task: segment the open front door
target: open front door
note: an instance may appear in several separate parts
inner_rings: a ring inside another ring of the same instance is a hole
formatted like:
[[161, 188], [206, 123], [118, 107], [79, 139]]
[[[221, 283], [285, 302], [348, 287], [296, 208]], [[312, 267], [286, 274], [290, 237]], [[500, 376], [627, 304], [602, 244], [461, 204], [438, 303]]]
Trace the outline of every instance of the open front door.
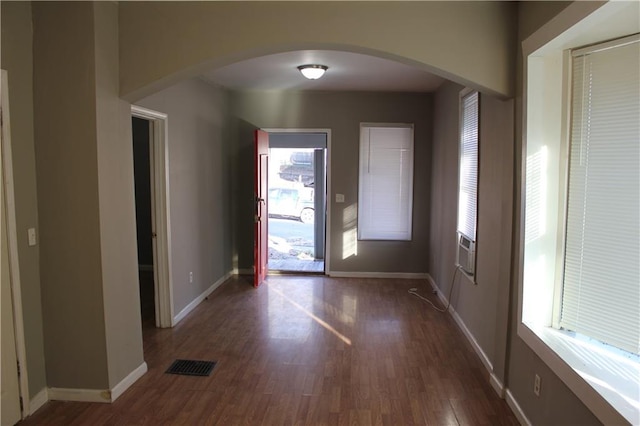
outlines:
[[268, 215], [267, 210], [268, 170], [269, 137], [267, 132], [260, 130], [256, 130], [254, 139], [255, 145], [254, 155], [255, 181], [254, 189], [255, 197], [255, 227], [254, 250], [254, 286], [257, 287], [265, 280], [268, 270], [267, 266], [268, 260]]

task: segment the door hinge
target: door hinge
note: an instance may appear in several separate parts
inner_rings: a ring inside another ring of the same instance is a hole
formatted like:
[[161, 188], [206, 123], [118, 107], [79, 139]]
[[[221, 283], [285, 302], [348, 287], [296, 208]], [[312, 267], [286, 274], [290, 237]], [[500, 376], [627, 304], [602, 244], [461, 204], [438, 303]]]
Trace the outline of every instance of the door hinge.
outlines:
[[21, 369], [19, 359], [17, 362], [17, 372], [19, 378], [21, 375]]
[[20, 397], [19, 398], [20, 411], [23, 412], [24, 408], [23, 399], [24, 398]]

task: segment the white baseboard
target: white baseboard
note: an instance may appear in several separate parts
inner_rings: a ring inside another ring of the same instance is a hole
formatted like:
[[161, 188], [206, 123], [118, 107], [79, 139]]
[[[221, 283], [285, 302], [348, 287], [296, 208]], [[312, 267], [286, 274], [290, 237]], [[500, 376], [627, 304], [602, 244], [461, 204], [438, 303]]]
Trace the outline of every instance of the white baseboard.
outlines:
[[503, 399], [505, 398], [505, 389], [503, 384], [497, 376], [493, 373], [491, 373], [490, 376], [490, 384], [499, 397]]
[[412, 273], [390, 272], [359, 272], [337, 271], [330, 271], [326, 274], [331, 277], [346, 278], [379, 278], [390, 279], [394, 278], [399, 279], [427, 279], [428, 274], [424, 273]]
[[505, 397], [507, 404], [511, 409], [521, 425], [526, 426], [531, 426], [531, 423], [524, 413], [511, 392], [508, 388], [506, 391], [506, 397]]
[[426, 278], [431, 285], [433, 289], [443, 305], [443, 307], [446, 307], [448, 303], [447, 299], [441, 291], [433, 279], [428, 273]]
[[146, 362], [144, 362], [134, 370], [126, 377], [115, 386], [111, 390], [111, 394], [110, 396], [111, 402], [115, 401], [118, 397], [122, 395], [128, 388], [147, 372], [148, 368]]
[[[468, 340], [488, 372], [490, 376], [490, 382], [492, 386], [496, 391], [500, 397], [503, 397], [503, 385], [493, 373], [493, 367], [491, 362], [473, 335], [457, 312], [455, 310], [453, 306], [449, 306], [449, 312], [460, 329]], [[427, 279], [433, 287], [444, 306], [447, 306], [448, 300], [440, 290], [431, 276], [428, 274]]]
[[[392, 278], [401, 279], [428, 279], [428, 273], [413, 273], [391, 272], [361, 272], [339, 271], [327, 271], [326, 275], [331, 277], [344, 278], [375, 278], [394, 279]], [[235, 268], [232, 273], [235, 275], [253, 275], [253, 269], [241, 269]]]
[[455, 321], [463, 333], [467, 338], [474, 350], [489, 373], [492, 374], [493, 370], [492, 364], [488, 357], [484, 352], [471, 332], [466, 326], [466, 325], [462, 319], [452, 306], [449, 311]]
[[45, 404], [49, 401], [49, 397], [47, 388], [45, 387], [38, 392], [34, 397], [30, 399], [29, 406], [29, 415], [32, 415]]
[[85, 402], [90, 402], [111, 403], [111, 392], [108, 390], [91, 389], [59, 388], [48, 388], [48, 399], [51, 400]]
[[29, 415], [33, 414], [47, 402], [50, 400], [82, 402], [89, 402], [112, 403], [120, 396], [143, 375], [146, 373], [148, 368], [146, 362], [144, 362], [120, 382], [110, 390], [88, 389], [62, 388], [46, 388], [40, 391], [30, 402], [30, 408]]
[[216, 289], [223, 283], [233, 275], [233, 272], [229, 272], [219, 279], [201, 294], [197, 297], [184, 308], [174, 317], [173, 322], [174, 326], [185, 317], [197, 306]]

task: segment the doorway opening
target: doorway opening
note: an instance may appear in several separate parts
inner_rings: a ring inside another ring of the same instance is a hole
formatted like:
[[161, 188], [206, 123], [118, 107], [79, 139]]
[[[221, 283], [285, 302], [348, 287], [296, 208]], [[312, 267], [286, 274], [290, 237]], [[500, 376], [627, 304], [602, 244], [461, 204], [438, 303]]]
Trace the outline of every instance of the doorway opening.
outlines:
[[327, 133], [298, 131], [280, 132], [269, 132], [269, 152], [270, 164], [268, 182], [268, 220], [269, 270], [278, 273], [325, 273], [326, 224], [326, 192], [327, 175], [326, 171], [327, 153]]
[[150, 327], [168, 328], [174, 325], [170, 260], [171, 256], [168, 175], [166, 156], [168, 143], [167, 138], [167, 114], [132, 105], [132, 126], [134, 162], [134, 176], [136, 196], [136, 223], [138, 243], [138, 256], [141, 305], [141, 317], [143, 321], [143, 328]]
[[153, 251], [152, 202], [151, 197], [151, 184], [152, 180], [150, 142], [151, 124], [148, 120], [133, 116], [132, 123], [135, 198], [137, 249], [138, 256], [140, 303], [141, 315], [143, 329], [155, 326], [155, 289]]

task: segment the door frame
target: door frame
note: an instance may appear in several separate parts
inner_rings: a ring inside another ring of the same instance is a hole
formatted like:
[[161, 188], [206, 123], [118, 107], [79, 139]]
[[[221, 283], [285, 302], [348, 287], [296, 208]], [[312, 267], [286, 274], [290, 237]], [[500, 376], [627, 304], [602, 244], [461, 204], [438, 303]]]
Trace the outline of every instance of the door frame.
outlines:
[[258, 287], [265, 281], [268, 274], [268, 187], [269, 159], [269, 134], [261, 129], [254, 130], [254, 171], [255, 175], [254, 186], [255, 214], [254, 245], [254, 287]]
[[0, 155], [2, 163], [0, 170], [3, 175], [3, 183], [5, 187], [5, 198], [7, 210], [7, 233], [12, 297], [16, 353], [19, 364], [19, 387], [20, 397], [22, 401], [21, 414], [22, 420], [30, 414], [30, 405], [24, 324], [19, 263], [17, 227], [15, 207], [15, 199], [13, 173], [13, 163], [11, 141], [8, 84], [8, 74], [6, 70], [1, 70], [1, 90], [0, 112], [2, 123], [2, 143]]
[[331, 129], [325, 128], [261, 128], [268, 133], [321, 133], [326, 134], [327, 141], [325, 170], [326, 174], [326, 211], [325, 234], [324, 271], [325, 275], [329, 275], [331, 258], [331, 208], [332, 204], [331, 189]]
[[134, 105], [131, 105], [131, 116], [150, 121], [150, 163], [152, 232], [156, 235], [152, 240], [154, 268], [154, 294], [156, 327], [163, 328], [174, 327], [173, 289], [171, 266], [170, 200], [168, 165], [168, 118], [167, 114]]

